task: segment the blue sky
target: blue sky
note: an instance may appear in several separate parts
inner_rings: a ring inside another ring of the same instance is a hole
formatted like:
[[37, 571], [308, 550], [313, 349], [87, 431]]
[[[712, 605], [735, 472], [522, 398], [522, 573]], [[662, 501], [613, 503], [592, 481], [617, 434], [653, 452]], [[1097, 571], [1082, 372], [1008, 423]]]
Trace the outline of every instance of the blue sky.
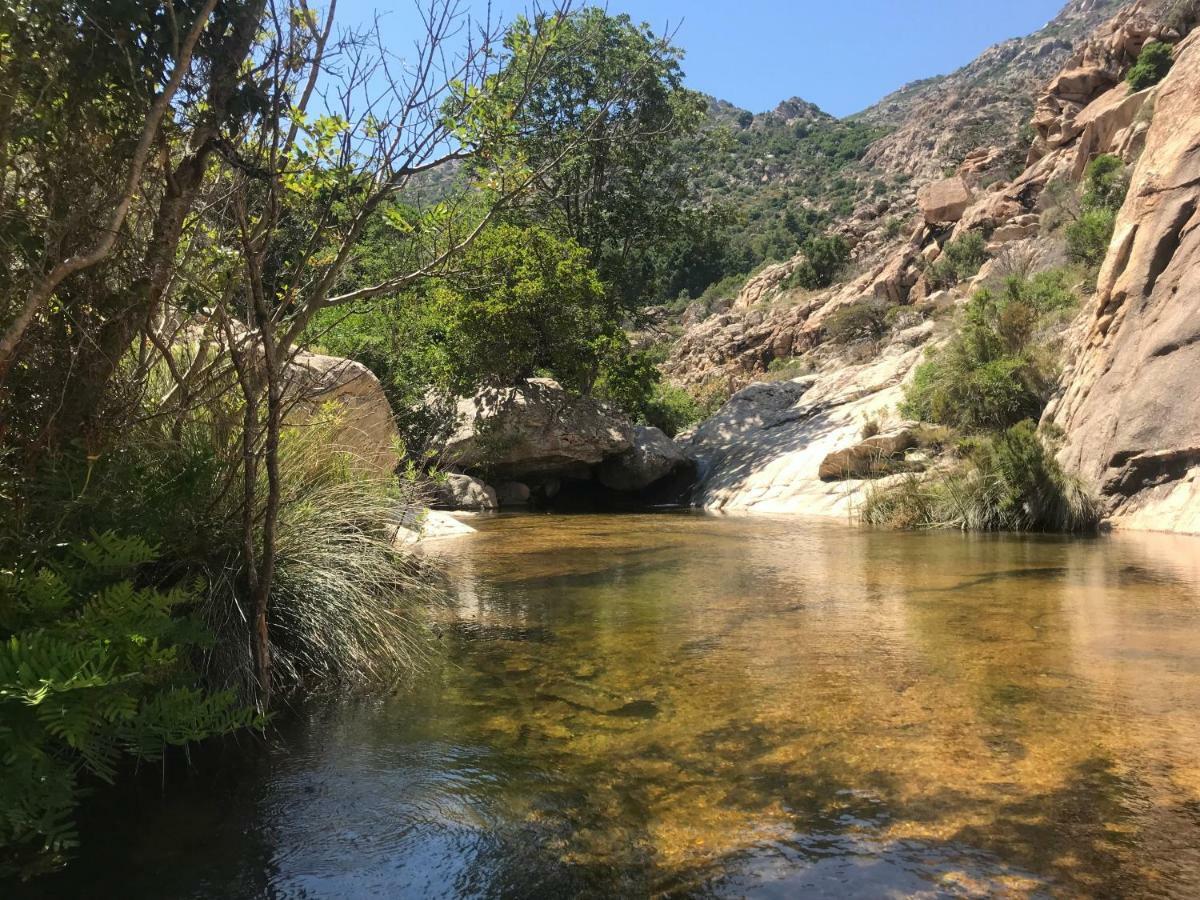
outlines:
[[[782, 99], [798, 95], [839, 116], [857, 112], [908, 81], [953, 71], [996, 42], [1035, 31], [1053, 17], [1066, 0], [796, 0], [741, 0], [737, 2], [687, 2], [683, 0], [627, 0], [608, 4], [609, 12], [625, 12], [658, 28], [676, 28], [676, 42], [688, 52], [684, 64], [690, 86], [757, 112], [771, 109]], [[397, 51], [410, 45], [418, 31], [412, 0], [339, 0], [339, 22], [367, 21], [376, 8], [384, 13], [385, 32]], [[507, 18], [527, 7], [525, 2], [493, 0], [492, 9]], [[464, 0], [464, 7], [482, 15], [487, 8], [487, 0]]]

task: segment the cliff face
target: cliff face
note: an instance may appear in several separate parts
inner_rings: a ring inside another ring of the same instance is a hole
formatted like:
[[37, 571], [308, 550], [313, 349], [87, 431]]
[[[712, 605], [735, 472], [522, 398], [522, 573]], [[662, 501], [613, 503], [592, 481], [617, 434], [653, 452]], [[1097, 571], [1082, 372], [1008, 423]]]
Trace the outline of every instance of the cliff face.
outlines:
[[1073, 362], [1064, 377], [1065, 393], [1046, 415], [1067, 434], [1062, 461], [1098, 486], [1114, 524], [1128, 527], [1200, 533], [1200, 35], [1199, 31], [1177, 48], [1175, 65], [1157, 91], [1154, 115], [1124, 203]]

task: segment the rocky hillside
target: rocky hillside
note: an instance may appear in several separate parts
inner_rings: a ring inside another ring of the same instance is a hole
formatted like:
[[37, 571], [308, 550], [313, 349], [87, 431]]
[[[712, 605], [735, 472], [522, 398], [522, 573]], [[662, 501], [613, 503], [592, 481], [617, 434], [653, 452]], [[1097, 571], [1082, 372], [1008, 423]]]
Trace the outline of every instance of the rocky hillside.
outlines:
[[1046, 415], [1066, 434], [1063, 462], [1099, 487], [1113, 522], [1132, 527], [1200, 533], [1200, 32], [1194, 32], [1177, 50], [1176, 63], [1156, 92], [1154, 116], [1099, 279], [1098, 289], [1085, 314], [1072, 362], [1063, 379], [1064, 395]]
[[964, 67], [948, 75], [931, 78], [907, 85], [853, 118], [859, 121], [891, 129], [889, 134], [874, 143], [865, 156], [864, 164], [882, 173], [910, 175], [917, 184], [939, 177], [948, 168], [958, 168], [969, 155], [986, 149], [992, 155], [988, 175], [996, 179], [1020, 171], [1021, 152], [1017, 146], [1031, 114], [1037, 89], [1060, 69], [1077, 45], [1121, 5], [1122, 0], [1071, 0], [1051, 22], [1037, 32], [997, 44]]
[[731, 238], [733, 263], [748, 267], [789, 256], [808, 235], [832, 229], [867, 254], [902, 227], [904, 212], [912, 207], [918, 185], [964, 165], [976, 182], [991, 183], [1009, 179], [1023, 168], [1036, 90], [1060, 69], [1079, 43], [1120, 6], [1121, 0], [1073, 0], [1049, 23], [1036, 33], [996, 45], [959, 70], [905, 86], [859, 114], [839, 121], [800, 97], [785, 100], [772, 111], [756, 114], [714, 98], [710, 100], [710, 134], [720, 132], [723, 139], [714, 146], [704, 141], [701, 185], [703, 196], [730, 206], [738, 221]]
[[[1061, 460], [1101, 496], [1109, 521], [1132, 526], [1200, 532], [1200, 406], [1196, 408], [1200, 310], [1200, 244], [1200, 107], [1200, 42], [1181, 39], [1192, 23], [1167, 4], [1142, 1], [1121, 6], [1069, 54], [1055, 41], [1063, 28], [1083, 29], [1113, 4], [1073, 3], [1038, 38], [1001, 45], [955, 76], [919, 86], [891, 101], [893, 121], [901, 121], [900, 101], [931, 110], [950, 101], [945, 93], [975, 82], [962, 73], [1013, 72], [1055, 55], [1058, 67], [1024, 97], [998, 97], [996, 102], [1030, 110], [1022, 167], [1013, 176], [996, 181], [979, 175], [995, 148], [971, 147], [952, 177], [918, 180], [900, 235], [874, 233], [861, 242], [853, 276], [823, 292], [788, 291], [784, 286], [797, 259], [769, 268], [750, 281], [730, 307], [687, 328], [664, 367], [670, 379], [696, 390], [717, 385], [737, 392], [719, 413], [686, 437], [686, 448], [701, 464], [696, 502], [709, 508], [847, 515], [861, 502], [866, 487], [896, 471], [921, 471], [929, 462], [919, 423], [900, 420], [896, 405], [927, 349], [944, 341], [957, 320], [954, 311], [982, 285], [1000, 286], [1010, 274], [1028, 275], [1062, 265], [1063, 216], [1071, 216], [1088, 163], [1104, 153], [1125, 163], [1131, 183], [1094, 295], [1082, 280], [1076, 288], [1086, 294], [1077, 320], [1053, 344], [1067, 360], [1059, 393], [1042, 418], [1065, 434]], [[1144, 45], [1153, 40], [1175, 45], [1175, 65], [1162, 84], [1136, 91], [1123, 81]], [[978, 258], [962, 278], [943, 279], [970, 240]], [[892, 461], [881, 474], [867, 463], [882, 456]], [[923, 139], [938, 144], [938, 125]], [[887, 140], [901, 141], [904, 122]], [[875, 146], [874, 165], [888, 158]]]

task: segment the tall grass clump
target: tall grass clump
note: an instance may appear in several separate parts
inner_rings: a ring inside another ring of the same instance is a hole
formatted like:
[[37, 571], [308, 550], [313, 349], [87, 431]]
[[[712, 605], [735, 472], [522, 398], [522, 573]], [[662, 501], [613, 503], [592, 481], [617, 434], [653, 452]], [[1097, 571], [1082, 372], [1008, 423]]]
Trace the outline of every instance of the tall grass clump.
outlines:
[[1101, 513], [1095, 499], [1081, 483], [1064, 472], [1034, 424], [1044, 408], [1057, 375], [1056, 334], [1077, 303], [1070, 271], [1054, 270], [1026, 278], [1011, 276], [1000, 291], [980, 290], [969, 300], [956, 335], [917, 369], [901, 408], [906, 415], [952, 428], [960, 434], [954, 458], [935, 467], [932, 471], [874, 485], [868, 492], [860, 515], [866, 523], [904, 528], [957, 528], [965, 530], [1063, 531], [1078, 532], [1094, 529]]
[[911, 474], [894, 483], [871, 486], [865, 498], [860, 518], [868, 524], [911, 529], [946, 528], [980, 531], [1018, 531], [1083, 532], [1095, 530], [1101, 512], [1097, 500], [1077, 479], [1067, 475], [1038, 435], [1033, 421], [1025, 420], [993, 438], [976, 439], [965, 452], [965, 457], [950, 467], [925, 474]]
[[[280, 456], [286, 487], [279, 520], [277, 574], [272, 597], [272, 659], [282, 686], [343, 686], [389, 680], [414, 669], [425, 655], [425, 612], [437, 595], [430, 585], [430, 573], [417, 557], [395, 545], [399, 511], [417, 505], [416, 489], [388, 474], [360, 464], [349, 452], [330, 447], [325, 429], [319, 426], [288, 431]], [[222, 594], [209, 596], [207, 611], [210, 622], [240, 607], [236, 592], [227, 588]], [[252, 660], [238, 620], [225, 645], [245, 650], [238, 663], [245, 682], [253, 677]]]
[[[423, 613], [434, 595], [430, 577], [410, 553], [393, 545], [399, 513], [420, 503], [416, 488], [362, 462], [336, 442], [337, 420], [329, 411], [282, 434], [279, 462], [282, 490], [277, 531], [277, 580], [271, 596], [270, 644], [279, 690], [284, 692], [302, 685], [334, 686], [392, 677], [418, 664], [423, 650]], [[93, 458], [74, 452], [43, 463], [36, 477], [21, 487], [26, 503], [13, 528], [0, 534], [0, 558], [7, 548], [19, 547], [34, 557], [49, 553], [60, 540], [95, 530], [127, 533], [135, 529], [158, 549], [146, 576], [159, 586], [195, 585], [195, 613], [215, 639], [192, 654], [198, 680], [214, 689], [233, 689], [246, 698], [253, 696], [255, 677], [246, 583], [247, 561], [242, 538], [242, 491], [239, 444], [230, 423], [238, 412], [210, 406], [177, 422], [164, 417], [148, 416], [118, 445]], [[254, 522], [262, 522], [265, 488], [258, 490]]]

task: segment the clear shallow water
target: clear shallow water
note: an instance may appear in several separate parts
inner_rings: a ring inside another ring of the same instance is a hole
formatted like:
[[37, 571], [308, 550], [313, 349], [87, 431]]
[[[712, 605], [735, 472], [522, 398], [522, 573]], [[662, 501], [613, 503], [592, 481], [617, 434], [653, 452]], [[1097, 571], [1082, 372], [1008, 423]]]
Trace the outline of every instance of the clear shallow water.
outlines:
[[985, 896], [1200, 896], [1200, 541], [1154, 535], [1079, 540], [875, 532], [806, 521], [665, 515], [504, 517], [482, 523], [479, 535], [441, 544], [460, 594], [456, 607], [441, 616], [439, 650], [413, 686], [382, 699], [317, 706], [284, 727], [270, 749], [245, 760], [236, 756], [125, 794], [86, 832], [84, 851], [69, 872], [36, 887], [41, 895], [146, 897]]

